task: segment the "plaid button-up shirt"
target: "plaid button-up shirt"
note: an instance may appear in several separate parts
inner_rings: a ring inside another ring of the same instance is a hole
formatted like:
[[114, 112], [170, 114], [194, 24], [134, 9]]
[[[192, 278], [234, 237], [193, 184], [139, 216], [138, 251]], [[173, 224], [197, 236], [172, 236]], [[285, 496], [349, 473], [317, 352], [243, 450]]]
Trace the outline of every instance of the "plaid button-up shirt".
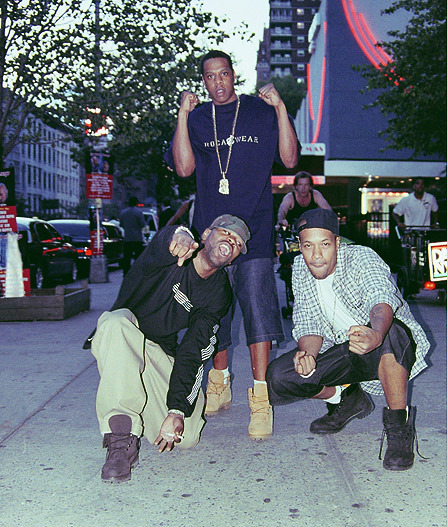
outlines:
[[[395, 317], [409, 328], [416, 344], [416, 360], [410, 372], [410, 379], [427, 367], [424, 357], [429, 350], [430, 345], [422, 328], [416, 321], [404, 299], [392, 280], [389, 267], [371, 248], [361, 246], [341, 244], [337, 254], [337, 261], [333, 284], [333, 290], [337, 297], [358, 324], [365, 325], [370, 322], [370, 311], [377, 304], [386, 302], [392, 309]], [[335, 334], [321, 307], [316, 286], [316, 281], [305, 264], [303, 256], [299, 255], [295, 258], [292, 275], [292, 283], [294, 298], [292, 337], [297, 341], [304, 335], [317, 335], [323, 338], [320, 354], [336, 344], [341, 344], [347, 340], [346, 332], [349, 328]], [[378, 395], [384, 394], [379, 380], [363, 382], [362, 386], [367, 392]]]

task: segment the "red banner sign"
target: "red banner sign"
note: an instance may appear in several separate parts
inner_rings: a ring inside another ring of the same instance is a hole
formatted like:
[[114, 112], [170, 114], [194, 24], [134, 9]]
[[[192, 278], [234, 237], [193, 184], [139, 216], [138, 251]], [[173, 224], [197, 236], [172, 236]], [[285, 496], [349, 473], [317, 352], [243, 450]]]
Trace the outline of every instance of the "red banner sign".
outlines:
[[0, 232], [6, 233], [7, 232], [17, 232], [16, 213], [16, 206], [10, 206], [0, 205]]
[[94, 230], [90, 231], [90, 247], [92, 251], [92, 255], [102, 255], [103, 253], [103, 245], [104, 231], [100, 230], [98, 235], [98, 230]]

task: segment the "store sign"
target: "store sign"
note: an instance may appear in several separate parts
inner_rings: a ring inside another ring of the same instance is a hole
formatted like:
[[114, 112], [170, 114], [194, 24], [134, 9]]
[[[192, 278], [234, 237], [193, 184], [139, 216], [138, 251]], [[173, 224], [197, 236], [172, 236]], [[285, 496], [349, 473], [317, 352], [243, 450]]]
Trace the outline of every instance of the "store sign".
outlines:
[[324, 156], [326, 153], [325, 143], [302, 143], [301, 146], [301, 156], [307, 155]]
[[430, 271], [430, 277], [431, 281], [436, 281], [447, 280], [447, 242], [438, 242], [434, 243], [429, 243], [428, 246], [429, 265]]

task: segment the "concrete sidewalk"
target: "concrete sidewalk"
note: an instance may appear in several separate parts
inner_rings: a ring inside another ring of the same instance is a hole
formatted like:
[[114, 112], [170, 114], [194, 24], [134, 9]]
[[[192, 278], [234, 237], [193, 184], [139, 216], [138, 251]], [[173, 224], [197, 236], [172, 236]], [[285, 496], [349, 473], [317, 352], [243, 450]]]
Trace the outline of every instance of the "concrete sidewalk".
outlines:
[[[121, 281], [121, 272], [110, 273], [110, 283], [91, 284], [92, 298], [91, 310], [64, 321], [0, 323], [1, 400], [0, 405], [0, 525], [7, 527], [82, 527], [114, 525], [132, 526], [219, 527], [295, 526], [332, 527], [440, 527], [446, 525], [446, 308], [436, 305], [433, 294], [420, 294], [411, 304], [412, 310], [425, 329], [432, 344], [430, 359], [432, 366], [419, 376], [412, 385], [412, 403], [418, 410], [416, 421], [420, 451], [426, 460], [417, 456], [412, 470], [397, 473], [384, 470], [378, 456], [382, 428], [381, 415], [384, 399], [375, 397], [376, 410], [364, 420], [355, 420], [335, 436], [316, 436], [309, 433], [309, 422], [324, 413], [324, 404], [312, 400], [275, 409], [275, 437], [263, 442], [251, 441], [247, 435], [249, 416], [246, 390], [251, 384], [251, 370], [239, 313], [234, 327], [233, 382], [233, 406], [224, 413], [209, 419], [198, 446], [190, 452], [175, 451], [161, 455], [143, 438], [139, 466], [134, 470], [130, 483], [106, 484], [101, 481], [100, 470], [105, 458], [95, 416], [95, 396], [98, 378], [95, 362], [89, 352], [81, 349], [82, 342], [94, 326], [99, 315], [113, 303]], [[272, 353], [273, 357], [291, 349], [294, 345], [289, 336], [288, 343]], [[282, 301], [285, 306], [284, 284], [278, 280]], [[286, 335], [290, 335], [291, 321], [285, 322]]]

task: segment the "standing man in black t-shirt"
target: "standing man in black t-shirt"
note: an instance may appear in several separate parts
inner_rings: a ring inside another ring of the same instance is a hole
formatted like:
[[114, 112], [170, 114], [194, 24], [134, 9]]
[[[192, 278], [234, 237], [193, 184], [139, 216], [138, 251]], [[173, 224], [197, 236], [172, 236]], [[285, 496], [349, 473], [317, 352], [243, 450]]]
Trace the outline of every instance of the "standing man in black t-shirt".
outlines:
[[[246, 243], [250, 237], [249, 229], [241, 219], [228, 214], [220, 216], [202, 233], [202, 249], [186, 227], [167, 226], [158, 232], [124, 278], [117, 299], [110, 312], [106, 312], [99, 318], [95, 334], [88, 339], [97, 362], [100, 375], [96, 406], [100, 430], [104, 437], [104, 446], [108, 448], [106, 461], [102, 470], [102, 479], [106, 481], [128, 481], [131, 476], [131, 470], [138, 462], [139, 439], [143, 434], [162, 451], [170, 451], [176, 442], [180, 448], [189, 448], [197, 445], [204, 422], [202, 418], [204, 397], [200, 388], [205, 364], [213, 354], [220, 320], [231, 304], [231, 288], [224, 270], [239, 254], [247, 251]], [[178, 331], [187, 329], [179, 345], [177, 341]]]
[[[188, 177], [195, 171], [197, 188], [192, 226], [199, 232], [218, 214], [226, 212], [242, 217], [249, 227], [252, 235], [249, 254], [242, 256], [229, 272], [234, 294], [241, 308], [247, 344], [249, 348], [254, 382], [253, 387], [247, 391], [251, 413], [248, 431], [250, 437], [256, 439], [266, 438], [272, 434], [273, 417], [268, 398], [265, 376], [272, 341], [281, 342], [284, 338], [273, 266], [274, 246], [274, 218], [271, 180], [272, 166], [275, 161], [288, 168], [296, 167], [298, 160], [299, 145], [292, 121], [281, 98], [273, 84], [269, 83], [259, 90], [259, 97], [235, 94], [235, 76], [230, 55], [214, 49], [203, 56], [200, 63], [202, 78], [211, 100], [199, 106], [197, 94], [187, 91], [182, 92], [176, 132], [165, 159], [180, 177]], [[228, 348], [232, 345], [231, 336], [232, 309], [222, 321], [217, 354], [208, 379], [206, 415], [213, 415], [231, 405], [230, 373], [228, 367]]]

